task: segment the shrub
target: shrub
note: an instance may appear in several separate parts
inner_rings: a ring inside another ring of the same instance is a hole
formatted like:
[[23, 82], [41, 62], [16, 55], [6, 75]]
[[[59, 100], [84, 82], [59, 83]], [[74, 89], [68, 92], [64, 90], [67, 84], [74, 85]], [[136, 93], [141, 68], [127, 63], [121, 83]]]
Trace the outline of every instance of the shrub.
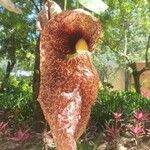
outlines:
[[106, 139], [108, 149], [115, 150], [121, 149], [119, 147], [119, 146], [121, 143], [122, 136], [123, 138], [127, 137], [127, 132], [128, 134], [128, 141], [132, 140], [131, 139], [131, 138], [134, 139], [135, 145], [133, 146], [137, 149], [141, 148], [142, 144], [142, 138], [144, 138], [148, 135], [147, 130], [149, 130], [149, 126], [147, 129], [146, 124], [148, 120], [149, 122], [150, 113], [148, 113], [141, 111], [137, 111], [139, 112], [134, 112], [134, 115], [130, 118], [128, 118], [125, 122], [124, 118], [121, 118], [122, 114], [119, 112], [117, 112], [113, 113], [113, 118], [107, 123], [106, 123], [104, 131], [105, 135], [105, 141]]
[[32, 89], [30, 83], [31, 81], [29, 79], [21, 78], [22, 79], [11, 78], [9, 82], [9, 89], [0, 94], [0, 110], [8, 110], [14, 113], [15, 117], [18, 121], [23, 121], [27, 119], [27, 118], [31, 118], [33, 114], [34, 108], [34, 102], [32, 100]]
[[112, 117], [113, 112], [116, 112], [121, 111], [125, 119], [129, 117], [132, 115], [134, 111], [137, 111], [142, 110], [150, 112], [150, 100], [141, 96], [137, 94], [132, 92], [114, 91], [109, 92], [107, 91], [99, 91], [97, 98], [97, 100], [95, 105], [93, 108], [92, 112], [92, 116], [95, 121], [100, 123], [104, 123], [104, 122]]

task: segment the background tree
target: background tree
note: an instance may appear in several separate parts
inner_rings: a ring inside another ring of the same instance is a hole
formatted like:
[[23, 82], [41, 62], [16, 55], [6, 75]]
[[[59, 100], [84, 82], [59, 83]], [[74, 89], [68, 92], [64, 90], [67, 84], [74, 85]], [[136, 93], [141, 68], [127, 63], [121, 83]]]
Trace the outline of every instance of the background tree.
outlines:
[[35, 41], [36, 37], [34, 24], [35, 20], [33, 19], [33, 15], [31, 15], [32, 9], [32, 5], [28, 2], [19, 1], [21, 2], [19, 3], [22, 8], [24, 12], [22, 15], [17, 15], [14, 13], [10, 12], [3, 8], [0, 8], [0, 18], [1, 26], [0, 31], [1, 29], [0, 35], [1, 33], [0, 40], [1, 45], [0, 50], [0, 54], [1, 59], [5, 59], [5, 65], [7, 62], [6, 68], [2, 68], [5, 70], [2, 80], [1, 78], [1, 91], [8, 88], [7, 81], [8, 83], [10, 74], [14, 67], [30, 70], [32, 70], [33, 67], [34, 53], [33, 49], [35, 45]]
[[[131, 1], [130, 3], [127, 1], [119, 1], [121, 0], [113, 1], [105, 0], [105, 1], [109, 7], [109, 8], [106, 12], [106, 13], [100, 15], [100, 18], [103, 24], [104, 36], [101, 38], [102, 42], [101, 50], [104, 51], [108, 51], [110, 50], [116, 54], [117, 59], [118, 63], [122, 66], [124, 66], [126, 73], [126, 81], [128, 81], [128, 74], [130, 73], [129, 70], [131, 70], [132, 76], [133, 74], [135, 88], [137, 93], [140, 93], [140, 75], [145, 71], [149, 69], [148, 62], [149, 57], [148, 54], [149, 42], [147, 45], [147, 41], [150, 34], [149, 32], [149, 28], [150, 24], [149, 19], [150, 12], [149, 11], [149, 5], [148, 1], [141, 1], [143, 0], [135, 1]], [[138, 71], [136, 66], [136, 62], [142, 60], [146, 59], [146, 65], [142, 70]], [[128, 82], [126, 82], [126, 89], [128, 89]]]

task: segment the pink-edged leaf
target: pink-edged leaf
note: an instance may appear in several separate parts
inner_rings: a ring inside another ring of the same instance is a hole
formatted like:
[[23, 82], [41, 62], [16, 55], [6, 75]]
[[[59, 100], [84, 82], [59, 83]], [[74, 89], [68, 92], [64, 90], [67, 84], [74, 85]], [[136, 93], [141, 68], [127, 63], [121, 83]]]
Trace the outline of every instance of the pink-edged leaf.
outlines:
[[140, 125], [142, 124], [137, 124], [132, 128], [131, 129], [131, 133], [137, 136], [138, 135], [144, 134], [145, 133], [144, 128]]
[[12, 140], [23, 143], [27, 141], [25, 140], [28, 140], [30, 136], [29, 129], [28, 129], [24, 131], [23, 132], [20, 128], [15, 134], [15, 135], [12, 139]]
[[113, 114], [115, 119], [119, 121], [121, 119], [122, 113], [118, 112], [114, 112]]
[[149, 120], [149, 114], [142, 111], [138, 111], [134, 113], [134, 117], [139, 121], [144, 121]]

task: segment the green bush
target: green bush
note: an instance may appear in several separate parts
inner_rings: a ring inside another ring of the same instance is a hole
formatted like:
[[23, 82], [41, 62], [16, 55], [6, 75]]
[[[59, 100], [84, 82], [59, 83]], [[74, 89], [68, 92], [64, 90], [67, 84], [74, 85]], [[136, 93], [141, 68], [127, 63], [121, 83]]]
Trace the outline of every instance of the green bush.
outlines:
[[[134, 111], [140, 110], [149, 111], [150, 113], [150, 100], [143, 97], [135, 93], [131, 92], [123, 92], [114, 91], [110, 92], [102, 90], [100, 90], [98, 94], [96, 103], [92, 111], [92, 117], [95, 121], [99, 123], [103, 123], [107, 120], [111, 118], [112, 118], [112, 113], [117, 111], [121, 111], [123, 113], [124, 117], [128, 117], [132, 115]], [[17, 78], [12, 77], [9, 82], [9, 88], [6, 92], [0, 93], [0, 110], [6, 110], [6, 109], [10, 110], [14, 113], [18, 120], [22, 121], [28, 119], [28, 118], [32, 118], [35, 110], [35, 103], [32, 99], [32, 94], [31, 79], [27, 78], [15, 79]]]
[[15, 77], [11, 77], [9, 81], [9, 88], [5, 91], [2, 93], [0, 93], [0, 110], [8, 110], [14, 113], [15, 116], [18, 121], [20, 120], [21, 121], [25, 120], [30, 117], [31, 118], [33, 114], [34, 110], [34, 104], [32, 100], [32, 88], [30, 82], [31, 82], [30, 79], [26, 78], [16, 79]]
[[92, 113], [92, 117], [96, 122], [103, 123], [107, 120], [111, 118], [112, 118], [112, 113], [117, 111], [121, 111], [123, 114], [125, 118], [130, 116], [132, 115], [134, 111], [141, 110], [150, 112], [150, 99], [145, 98], [137, 94], [132, 92], [114, 91], [109, 92], [107, 91], [102, 91], [100, 90], [98, 94], [96, 103], [94, 107], [93, 108]]

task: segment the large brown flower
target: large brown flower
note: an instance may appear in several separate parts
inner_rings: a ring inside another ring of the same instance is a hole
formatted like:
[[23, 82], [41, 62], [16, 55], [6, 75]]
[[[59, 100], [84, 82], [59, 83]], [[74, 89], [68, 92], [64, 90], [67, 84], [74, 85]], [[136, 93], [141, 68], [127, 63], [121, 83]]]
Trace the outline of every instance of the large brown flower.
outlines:
[[98, 89], [98, 82], [99, 80], [98, 75], [92, 63], [90, 53], [94, 48], [99, 36], [101, 29], [99, 24], [94, 17], [91, 16], [87, 11], [79, 10], [67, 11], [63, 12], [57, 15], [48, 22], [41, 33], [40, 48], [40, 89], [38, 101], [39, 101], [45, 117], [51, 129], [57, 149], [58, 150], [76, 150], [76, 140], [81, 136], [85, 129], [90, 116], [91, 108], [95, 101]]

